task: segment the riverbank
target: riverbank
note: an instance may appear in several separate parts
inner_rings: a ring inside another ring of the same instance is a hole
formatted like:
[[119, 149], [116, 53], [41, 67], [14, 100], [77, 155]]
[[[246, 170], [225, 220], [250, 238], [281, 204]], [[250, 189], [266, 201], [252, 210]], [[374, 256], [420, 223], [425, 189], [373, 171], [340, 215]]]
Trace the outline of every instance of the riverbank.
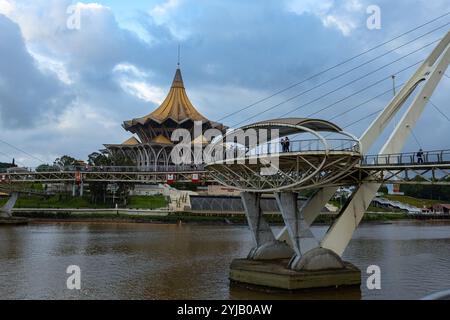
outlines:
[[[130, 211], [118, 210], [84, 212], [64, 210], [51, 210], [45, 211], [41, 209], [28, 211], [22, 210], [13, 212], [14, 217], [28, 218], [34, 221], [41, 222], [92, 222], [157, 223], [175, 224], [178, 223], [199, 224], [228, 225], [246, 225], [247, 223], [245, 215], [241, 213], [234, 213], [230, 214], [220, 213], [192, 213], [188, 212], [172, 213], [161, 211], [142, 210], [138, 211], [134, 210]], [[410, 219], [409, 215], [402, 213], [380, 213], [368, 212], [363, 216], [363, 221], [368, 222], [385, 222]], [[332, 214], [322, 214], [316, 220], [314, 224], [330, 224], [336, 216]], [[269, 223], [276, 225], [282, 225], [283, 221], [280, 214], [266, 214], [265, 217]]]
[[[97, 203], [93, 203], [91, 198], [88, 196], [80, 197], [76, 197], [66, 194], [57, 194], [45, 197], [34, 195], [23, 195], [19, 197], [15, 205], [15, 208], [20, 209], [70, 209], [74, 208], [81, 209], [91, 209], [95, 210], [104, 209], [114, 209], [115, 205], [111, 202], [105, 203], [101, 202]], [[165, 208], [169, 205], [166, 197], [159, 195], [152, 196], [128, 196], [128, 202], [125, 209], [131, 209], [135, 208], [140, 209], [152, 209]], [[8, 199], [6, 197], [0, 199], [0, 207], [6, 203]]]

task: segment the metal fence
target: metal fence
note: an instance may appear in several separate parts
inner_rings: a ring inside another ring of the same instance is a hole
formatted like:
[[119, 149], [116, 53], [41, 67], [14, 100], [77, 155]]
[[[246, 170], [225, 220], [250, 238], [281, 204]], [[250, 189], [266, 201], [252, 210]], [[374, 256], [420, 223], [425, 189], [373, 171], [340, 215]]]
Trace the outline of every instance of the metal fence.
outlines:
[[[222, 144], [222, 152], [220, 155], [216, 153], [218, 148], [214, 148], [214, 152], [210, 158], [215, 161], [217, 160], [238, 158], [261, 156], [265, 155], [286, 153], [311, 152], [339, 151], [352, 152], [359, 152], [359, 141], [351, 139], [326, 139], [326, 146], [321, 139], [309, 139], [305, 140], [290, 140], [288, 145], [283, 147], [281, 141], [277, 142], [269, 142], [255, 146], [250, 146], [250, 147], [232, 143]], [[223, 156], [219, 159], [218, 156]]]
[[362, 158], [362, 165], [402, 165], [425, 164], [431, 164], [450, 163], [450, 150], [436, 150], [434, 151], [427, 151], [417, 152], [401, 153], [382, 155], [367, 155]]
[[204, 165], [200, 164], [201, 165], [183, 165], [153, 166], [66, 166], [62, 167], [56, 166], [50, 166], [34, 168], [18, 167], [14, 167], [6, 169], [4, 168], [0, 169], [0, 173], [24, 173], [31, 172], [29, 173], [40, 172], [46, 173], [49, 172], [77, 172], [75, 171], [84, 172], [169, 172], [167, 173], [176, 172], [193, 172], [204, 171]]

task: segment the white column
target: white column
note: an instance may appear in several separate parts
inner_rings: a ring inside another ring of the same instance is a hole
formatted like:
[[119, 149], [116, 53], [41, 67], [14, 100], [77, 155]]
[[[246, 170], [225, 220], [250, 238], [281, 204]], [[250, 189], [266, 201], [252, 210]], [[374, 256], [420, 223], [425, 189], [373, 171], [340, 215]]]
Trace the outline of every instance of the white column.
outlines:
[[318, 242], [313, 235], [310, 229], [310, 225], [305, 220], [303, 210], [299, 210], [297, 202], [298, 200], [298, 194], [293, 192], [282, 192], [278, 193], [275, 193], [276, 200], [286, 226], [294, 250], [298, 257], [310, 250], [318, 246]]
[[241, 197], [252, 236], [255, 247], [251, 251], [248, 256], [249, 259], [258, 260], [263, 260], [284, 258], [288, 258], [292, 257], [293, 253], [292, 249], [284, 242], [278, 241], [276, 240], [271, 228], [263, 216], [263, 213], [260, 206], [261, 194], [258, 193], [242, 192]]
[[[310, 227], [315, 220], [320, 214], [322, 210], [326, 204], [331, 198], [335, 193], [337, 189], [336, 187], [326, 187], [318, 190], [308, 199], [301, 209], [304, 220], [306, 226]], [[291, 240], [288, 233], [287, 229], [285, 226], [276, 238], [281, 241], [285, 241], [292, 246]]]

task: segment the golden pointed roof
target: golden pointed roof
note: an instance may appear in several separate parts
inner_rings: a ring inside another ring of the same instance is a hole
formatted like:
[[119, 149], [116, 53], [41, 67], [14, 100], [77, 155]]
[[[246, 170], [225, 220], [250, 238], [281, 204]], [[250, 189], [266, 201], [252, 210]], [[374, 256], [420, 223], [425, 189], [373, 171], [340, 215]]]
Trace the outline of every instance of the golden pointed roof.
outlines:
[[159, 135], [157, 136], [150, 141], [154, 143], [165, 144], [174, 144], [169, 139], [162, 135]]
[[209, 142], [208, 140], [203, 134], [198, 136], [193, 140], [192, 139], [192, 144], [203, 144], [201, 145], [208, 144]]
[[177, 68], [169, 93], [161, 105], [151, 113], [143, 117], [124, 122], [126, 128], [127, 127], [137, 124], [144, 124], [151, 120], [161, 123], [169, 119], [171, 119], [177, 123], [181, 123], [188, 120], [197, 121], [207, 121], [209, 120], [199, 113], [190, 101], [186, 93], [180, 69]]
[[141, 143], [134, 137], [130, 137], [130, 138], [123, 142], [122, 145], [136, 145]]

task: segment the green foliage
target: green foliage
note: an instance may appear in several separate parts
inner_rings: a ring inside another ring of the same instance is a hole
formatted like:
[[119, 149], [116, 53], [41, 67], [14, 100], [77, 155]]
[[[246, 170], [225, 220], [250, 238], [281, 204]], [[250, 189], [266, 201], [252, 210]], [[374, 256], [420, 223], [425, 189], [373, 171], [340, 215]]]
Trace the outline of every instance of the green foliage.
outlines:
[[395, 195], [385, 195], [384, 197], [390, 200], [397, 201], [411, 205], [420, 208], [426, 207], [430, 207], [434, 204], [442, 202], [438, 200], [434, 200], [417, 198], [409, 196]]
[[[68, 194], [58, 194], [56, 195], [45, 198], [33, 195], [27, 196], [21, 196], [19, 197], [15, 206], [17, 208], [42, 208], [61, 209], [92, 208], [96, 209], [109, 208], [114, 208], [114, 204], [112, 202], [100, 203], [91, 203], [91, 197], [87, 196], [83, 197], [73, 197]], [[163, 208], [167, 206], [167, 200], [162, 196], [131, 196], [130, 201], [127, 205], [126, 208], [147, 209], [152, 209]], [[0, 198], [0, 205], [5, 204], [8, 198]]]
[[13, 163], [8, 163], [0, 162], [0, 169], [7, 169], [12, 167], [16, 167], [18, 166], [11, 164]]
[[95, 205], [91, 204], [88, 197], [73, 197], [69, 195], [65, 194], [57, 194], [59, 195], [52, 196], [45, 198], [38, 196], [30, 195], [32, 196], [20, 196], [17, 201], [15, 207], [18, 208], [62, 208], [60, 209], [69, 208], [107, 208], [108, 206], [101, 204]]
[[74, 158], [70, 156], [66, 155], [62, 156], [62, 157], [55, 159], [54, 164], [55, 166], [62, 167], [75, 165], [77, 164], [77, 160]]
[[129, 197], [129, 201], [127, 207], [130, 208], [150, 209], [154, 209], [163, 208], [167, 206], [168, 202], [165, 197], [160, 195], [155, 195], [157, 196], [131, 196]]
[[[114, 198], [108, 194], [108, 182], [91, 182], [89, 185], [91, 196], [91, 202], [95, 204], [103, 202], [105, 205], [110, 199], [112, 207], [116, 205], [112, 202], [117, 200], [117, 203], [126, 206], [127, 204], [129, 191], [135, 186], [131, 183], [120, 182], [113, 185], [115, 192], [113, 192]], [[130, 159], [121, 155], [114, 155], [97, 152], [93, 152], [88, 157], [88, 164], [92, 166], [132, 166], [135, 164]]]
[[445, 202], [450, 201], [450, 186], [427, 185], [415, 184], [417, 185], [411, 184], [406, 185], [402, 185], [400, 189], [405, 195], [417, 198], [425, 199], [429, 199], [440, 200], [437, 202]]
[[44, 164], [40, 164], [35, 170], [38, 172], [47, 172], [56, 171], [60, 169], [54, 165]]
[[[173, 223], [182, 222], [191, 223], [238, 224], [244, 225], [247, 223], [245, 215], [208, 215], [188, 213], [183, 213], [170, 214], [166, 216], [154, 216], [134, 215], [110, 213], [100, 213], [72, 214], [69, 212], [60, 212], [56, 213], [44, 212], [22, 212], [13, 214], [16, 216], [33, 218], [62, 219], [80, 220], [91, 219], [103, 219], [119, 221], [145, 222], [150, 223], [154, 222]], [[410, 218], [405, 214], [397, 213], [395, 214], [365, 214], [362, 221], [389, 221]], [[334, 217], [330, 215], [321, 215], [315, 220], [315, 224], [329, 224], [333, 222]], [[270, 223], [277, 224], [282, 223], [281, 215], [268, 215], [267, 219]]]
[[175, 182], [170, 186], [176, 189], [181, 190], [196, 191], [198, 187], [199, 186], [195, 183], [189, 182]]

